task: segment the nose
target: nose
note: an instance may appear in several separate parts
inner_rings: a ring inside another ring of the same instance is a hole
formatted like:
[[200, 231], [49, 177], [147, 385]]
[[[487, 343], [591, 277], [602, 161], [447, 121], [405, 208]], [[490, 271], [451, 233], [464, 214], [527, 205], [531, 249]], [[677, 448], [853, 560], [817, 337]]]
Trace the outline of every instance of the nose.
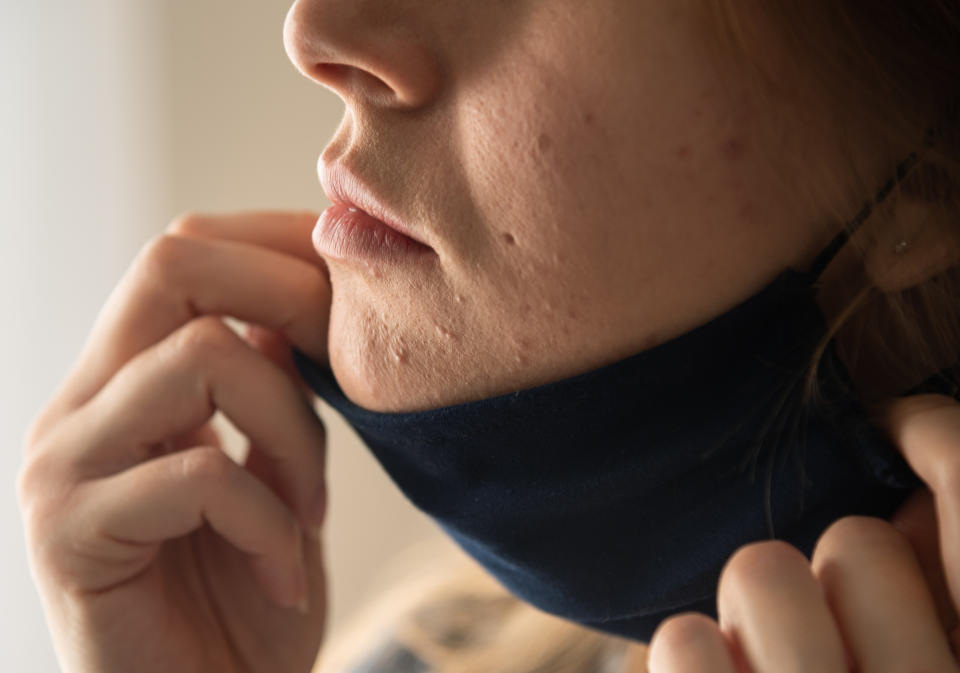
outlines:
[[288, 57], [302, 74], [334, 91], [349, 105], [363, 104], [396, 109], [411, 109], [425, 106], [436, 97], [441, 85], [441, 71], [436, 57], [420, 37], [414, 24], [413, 12], [400, 10], [395, 0], [297, 0], [288, 12], [284, 26], [284, 44]]

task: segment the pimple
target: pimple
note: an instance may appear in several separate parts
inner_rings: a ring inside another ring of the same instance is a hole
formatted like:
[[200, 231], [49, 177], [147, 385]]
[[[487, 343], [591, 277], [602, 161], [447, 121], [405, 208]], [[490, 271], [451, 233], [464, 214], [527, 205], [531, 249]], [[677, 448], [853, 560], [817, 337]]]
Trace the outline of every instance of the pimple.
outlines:
[[514, 235], [510, 233], [503, 233], [503, 239], [507, 245], [516, 245], [517, 241]]
[[395, 363], [398, 365], [404, 365], [407, 361], [407, 354], [405, 350], [402, 346], [394, 345], [391, 349], [391, 354]]
[[438, 335], [443, 338], [448, 340], [452, 340], [455, 336], [449, 329], [439, 324], [434, 324]]
[[730, 161], [735, 161], [740, 159], [746, 154], [746, 143], [742, 138], [736, 137], [731, 137], [724, 141], [721, 146], [721, 152], [723, 157]]

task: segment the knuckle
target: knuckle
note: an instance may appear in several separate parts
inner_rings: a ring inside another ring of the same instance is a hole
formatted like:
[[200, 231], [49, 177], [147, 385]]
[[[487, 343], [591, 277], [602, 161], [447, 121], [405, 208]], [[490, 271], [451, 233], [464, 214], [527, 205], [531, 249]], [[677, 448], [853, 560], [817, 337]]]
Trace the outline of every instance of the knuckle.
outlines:
[[722, 572], [719, 587], [719, 593], [748, 591], [756, 587], [772, 584], [782, 579], [785, 570], [794, 569], [806, 570], [808, 562], [801, 552], [787, 543], [775, 540], [749, 544], [741, 548], [730, 557]]
[[191, 212], [185, 212], [176, 217], [171, 221], [166, 230], [169, 234], [178, 235], [202, 235], [207, 228], [208, 216], [199, 213]]
[[40, 496], [52, 493], [51, 483], [54, 471], [50, 452], [36, 450], [22, 460], [18, 468], [16, 476], [16, 492], [20, 508], [24, 512], [28, 511], [37, 501]]
[[149, 280], [157, 281], [163, 279], [168, 279], [175, 274], [179, 265], [183, 264], [185, 246], [183, 238], [167, 234], [160, 234], [148, 240], [141, 250], [137, 264], [138, 271]]
[[236, 336], [222, 320], [215, 316], [202, 316], [191, 321], [173, 335], [171, 347], [178, 358], [184, 358], [187, 362], [207, 366], [220, 360], [224, 355], [235, 351], [238, 345]]
[[681, 652], [694, 648], [708, 640], [716, 637], [719, 632], [719, 628], [715, 621], [704, 615], [697, 613], [685, 613], [670, 617], [659, 625], [651, 641], [651, 656], [656, 650], [658, 659], [662, 661], [664, 653]]
[[227, 480], [231, 477], [235, 467], [231, 460], [220, 450], [209, 446], [183, 452], [178, 455], [180, 473], [186, 481], [207, 484], [211, 482], [222, 482]]
[[19, 468], [16, 477], [16, 494], [21, 517], [28, 538], [34, 538], [48, 528], [58, 518], [55, 511], [62, 510], [63, 502], [68, 494], [62, 483], [58, 483], [55, 477], [56, 471], [55, 466], [51, 465], [52, 460], [48, 453], [24, 461]]
[[960, 454], [950, 457], [949, 461], [944, 461], [937, 466], [936, 477], [934, 481], [931, 485], [933, 492], [940, 494], [951, 494], [960, 492]]
[[29, 510], [34, 498], [35, 494], [42, 491], [35, 486], [38, 479], [35, 460], [25, 460], [20, 465], [17, 472], [15, 486], [18, 503], [22, 513], [26, 514]]
[[878, 518], [863, 516], [849, 516], [834, 522], [819, 538], [813, 555], [815, 566], [824, 557], [841, 555], [848, 551], [855, 551], [858, 555], [870, 550], [879, 548], [887, 550], [895, 549], [906, 552], [912, 549], [909, 540], [888, 522]]

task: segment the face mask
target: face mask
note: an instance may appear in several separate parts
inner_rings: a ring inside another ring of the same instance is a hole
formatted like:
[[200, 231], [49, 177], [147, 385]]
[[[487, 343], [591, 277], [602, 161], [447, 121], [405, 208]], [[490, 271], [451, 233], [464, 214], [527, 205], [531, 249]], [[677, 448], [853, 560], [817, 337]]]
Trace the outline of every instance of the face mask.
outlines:
[[870, 422], [832, 343], [818, 371], [823, 404], [802, 406], [802, 384], [809, 357], [827, 327], [815, 299], [817, 277], [846, 239], [843, 233], [822, 253], [809, 272], [785, 270], [755, 296], [697, 329], [615, 364], [558, 382], [489, 399], [417, 413], [375, 413], [349, 402], [330, 373], [295, 350], [296, 365], [309, 386], [353, 426], [400, 489], [515, 595], [548, 612], [598, 630], [646, 641], [663, 618], [692, 609], [715, 616], [715, 591], [722, 566], [737, 548], [753, 541], [778, 537], [809, 555], [818, 536], [836, 519], [853, 514], [887, 517], [919, 483], [884, 435]]

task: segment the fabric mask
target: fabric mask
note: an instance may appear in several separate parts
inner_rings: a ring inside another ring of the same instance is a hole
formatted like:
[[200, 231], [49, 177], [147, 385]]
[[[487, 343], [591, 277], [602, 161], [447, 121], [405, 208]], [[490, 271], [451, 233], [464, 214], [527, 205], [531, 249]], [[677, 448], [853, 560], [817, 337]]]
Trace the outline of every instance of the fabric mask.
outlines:
[[331, 373], [295, 350], [295, 362], [305, 381], [355, 429], [400, 489], [515, 595], [546, 611], [589, 627], [645, 642], [663, 618], [691, 609], [715, 616], [715, 593], [721, 568], [736, 549], [753, 541], [778, 537], [809, 555], [818, 536], [836, 519], [853, 514], [888, 517], [919, 482], [884, 435], [872, 425], [831, 342], [818, 373], [825, 404], [801, 406], [802, 380], [809, 357], [827, 326], [815, 299], [817, 278], [847, 238], [842, 233], [818, 258], [809, 272], [785, 269], [761, 291], [723, 315], [675, 339], [611, 365], [561, 381], [484, 400], [416, 413], [377, 413], [348, 401]]

